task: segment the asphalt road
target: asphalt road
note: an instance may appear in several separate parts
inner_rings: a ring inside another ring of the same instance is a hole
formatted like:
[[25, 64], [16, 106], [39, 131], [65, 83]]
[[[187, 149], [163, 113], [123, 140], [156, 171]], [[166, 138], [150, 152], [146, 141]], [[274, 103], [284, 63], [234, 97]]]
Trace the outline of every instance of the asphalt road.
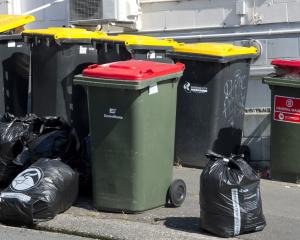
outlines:
[[1, 225], [0, 226], [0, 239], [3, 240], [90, 240], [90, 238], [86, 238], [75, 236], [62, 234], [58, 233], [44, 232], [40, 231], [21, 228], [9, 227]]

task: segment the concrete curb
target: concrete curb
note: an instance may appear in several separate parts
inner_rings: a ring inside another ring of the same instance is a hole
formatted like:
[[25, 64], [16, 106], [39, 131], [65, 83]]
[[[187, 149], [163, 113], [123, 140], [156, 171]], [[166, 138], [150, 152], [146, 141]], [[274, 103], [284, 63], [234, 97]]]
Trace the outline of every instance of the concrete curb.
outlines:
[[209, 240], [220, 239], [215, 237], [206, 235], [199, 233], [192, 233], [170, 229], [165, 227], [166, 226], [124, 220], [116, 219], [102, 219], [86, 216], [76, 216], [66, 213], [57, 216], [55, 219], [48, 222], [37, 224], [36, 229], [44, 231], [56, 232], [97, 239], [130, 240], [178, 240]]

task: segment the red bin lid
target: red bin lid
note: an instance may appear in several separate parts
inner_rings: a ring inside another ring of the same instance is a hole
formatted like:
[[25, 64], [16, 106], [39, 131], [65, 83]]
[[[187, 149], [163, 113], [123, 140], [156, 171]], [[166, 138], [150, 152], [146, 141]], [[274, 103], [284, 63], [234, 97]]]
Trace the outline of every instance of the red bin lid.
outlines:
[[90, 66], [83, 71], [83, 76], [105, 79], [125, 80], [140, 81], [146, 80], [151, 78], [155, 78], [175, 73], [182, 72], [184, 69], [184, 64], [181, 63], [171, 64], [139, 60], [130, 60], [126, 61], [123, 61], [100, 65], [95, 64]]
[[285, 60], [275, 59], [277, 60], [272, 60], [271, 64], [281, 68], [300, 68], [300, 60]]

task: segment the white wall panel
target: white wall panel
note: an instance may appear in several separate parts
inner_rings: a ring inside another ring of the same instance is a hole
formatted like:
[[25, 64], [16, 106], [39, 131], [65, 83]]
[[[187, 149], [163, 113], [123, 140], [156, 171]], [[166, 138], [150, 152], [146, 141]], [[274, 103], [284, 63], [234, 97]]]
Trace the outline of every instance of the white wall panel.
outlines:
[[0, 0], [0, 14], [7, 14], [8, 12], [8, 4], [5, 2]]
[[[41, 28], [54, 27], [66, 25], [68, 24], [68, 0], [65, 0], [65, 2], [60, 3], [53, 5], [46, 9], [31, 14], [35, 16], [36, 20], [35, 22], [27, 25], [26, 27], [29, 28]], [[19, 7], [18, 4], [14, 4], [15, 7], [14, 12], [17, 14], [24, 13], [39, 7], [45, 4], [53, 2], [53, 0], [12, 0], [15, 1], [19, 1]]]
[[[161, 30], [168, 29], [173, 29], [175, 24], [179, 28], [199, 28], [227, 26], [238, 26], [241, 22], [241, 16], [236, 13], [236, 0], [181, 0], [177, 1], [163, 0], [141, 0], [142, 18], [143, 30], [157, 30], [159, 27]], [[262, 24], [300, 21], [300, 0], [246, 0], [246, 14], [244, 17], [245, 20], [243, 24]], [[154, 17], [159, 11], [161, 20], [158, 24]], [[167, 22], [163, 22], [165, 18]]]

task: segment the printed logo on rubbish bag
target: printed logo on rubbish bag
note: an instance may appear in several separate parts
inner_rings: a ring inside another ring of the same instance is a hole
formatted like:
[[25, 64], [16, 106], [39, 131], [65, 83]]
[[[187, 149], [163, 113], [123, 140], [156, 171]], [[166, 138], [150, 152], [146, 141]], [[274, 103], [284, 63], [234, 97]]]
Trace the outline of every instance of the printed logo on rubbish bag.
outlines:
[[25, 191], [30, 189], [34, 187], [39, 184], [43, 176], [43, 172], [40, 168], [32, 167], [34, 168], [29, 168], [26, 170], [20, 173], [12, 182], [10, 186], [11, 189], [15, 191]]

